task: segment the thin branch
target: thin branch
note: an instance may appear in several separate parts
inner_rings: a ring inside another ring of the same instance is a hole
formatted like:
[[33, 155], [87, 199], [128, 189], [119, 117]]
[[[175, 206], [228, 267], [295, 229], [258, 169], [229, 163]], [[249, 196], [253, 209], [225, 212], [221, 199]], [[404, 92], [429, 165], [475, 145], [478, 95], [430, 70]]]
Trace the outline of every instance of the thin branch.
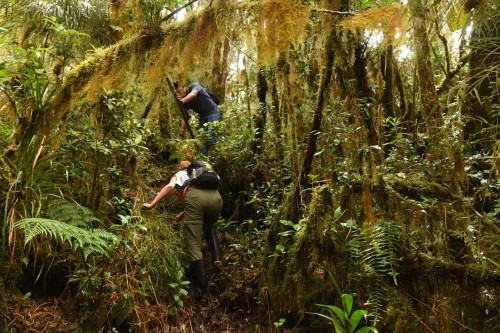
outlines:
[[444, 92], [451, 81], [460, 71], [467, 63], [471, 55], [470, 53], [460, 59], [458, 63], [456, 68], [447, 73], [446, 72], [446, 76], [437, 89], [437, 93], [440, 94]]
[[183, 9], [184, 9], [189, 6], [198, 1], [199, 0], [193, 0], [188, 3], [176, 9], [165, 17], [163, 18], [162, 18], [161, 22], [167, 21], [169, 19], [179, 12]]
[[11, 97], [4, 88], [0, 88], [1, 91], [4, 92], [4, 93], [8, 99], [13, 108], [14, 112], [15, 113], [17, 118], [20, 119], [19, 113], [18, 113], [16, 104], [15, 103]]
[[243, 52], [241, 48], [239, 47], [226, 35], [226, 39], [236, 48], [249, 59], [256, 64], [258, 63], [252, 58], [244, 52]]
[[317, 8], [313, 8], [312, 11], [325, 13], [335, 15], [352, 16], [356, 15], [354, 14], [356, 13], [349, 12], [337, 11], [325, 9]]

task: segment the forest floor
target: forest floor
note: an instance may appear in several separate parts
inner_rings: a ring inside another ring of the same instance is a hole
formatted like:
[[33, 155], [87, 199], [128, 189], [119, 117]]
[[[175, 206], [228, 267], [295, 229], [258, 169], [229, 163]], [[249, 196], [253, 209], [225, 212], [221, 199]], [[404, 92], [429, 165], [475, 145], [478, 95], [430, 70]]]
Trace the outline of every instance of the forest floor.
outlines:
[[[150, 332], [175, 333], [195, 333], [202, 332], [215, 333], [286, 332], [281, 328], [277, 330], [268, 315], [269, 305], [265, 304], [266, 294], [260, 290], [259, 280], [262, 269], [260, 262], [260, 253], [264, 236], [255, 232], [247, 232], [237, 228], [227, 227], [222, 221], [222, 230], [217, 231], [223, 255], [223, 266], [220, 270], [210, 264], [210, 253], [207, 246], [203, 247], [204, 260], [209, 282], [209, 296], [207, 300], [197, 302], [186, 298], [182, 307], [173, 308], [159, 300], [136, 304], [132, 313], [122, 326], [116, 327], [109, 323], [110, 329], [103, 329], [101, 333]], [[7, 323], [8, 331], [0, 326], [0, 333], [42, 333], [49, 332], [70, 333], [85, 332], [76, 311], [67, 310], [77, 303], [66, 285], [61, 293], [50, 297], [37, 295], [31, 292], [15, 292], [10, 288], [7, 297], [8, 314]], [[160, 221], [162, 212], [151, 211]], [[179, 204], [175, 201], [174, 206]]]
[[[141, 329], [126, 323], [119, 327], [101, 331], [114, 333], [133, 332], [196, 333], [200, 332], [217, 333], [276, 332], [273, 323], [265, 319], [265, 313], [258, 304], [258, 269], [248, 262], [242, 261], [237, 265], [230, 263], [219, 270], [212, 267], [205, 261], [210, 282], [208, 299], [201, 301], [186, 299], [183, 306], [175, 309], [170, 308], [161, 302], [136, 306], [135, 312], [143, 314], [140, 319], [149, 318], [149, 323], [143, 322]], [[8, 294], [9, 304], [8, 332], [1, 328], [0, 332], [18, 333], [67, 332], [82, 332], [78, 318], [72, 317], [68, 314], [68, 308], [72, 302], [66, 294], [51, 298], [24, 297], [20, 294]], [[228, 256], [235, 256], [234, 251]]]

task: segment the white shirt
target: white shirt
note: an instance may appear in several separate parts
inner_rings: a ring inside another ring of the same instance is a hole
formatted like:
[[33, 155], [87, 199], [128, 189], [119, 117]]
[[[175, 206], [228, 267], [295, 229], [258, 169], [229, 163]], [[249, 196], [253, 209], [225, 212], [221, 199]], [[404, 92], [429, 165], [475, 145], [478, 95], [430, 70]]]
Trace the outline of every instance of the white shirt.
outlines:
[[181, 188], [183, 187], [185, 182], [191, 178], [188, 175], [187, 170], [180, 170], [182, 171], [179, 171], [175, 174], [176, 178], [176, 187]]

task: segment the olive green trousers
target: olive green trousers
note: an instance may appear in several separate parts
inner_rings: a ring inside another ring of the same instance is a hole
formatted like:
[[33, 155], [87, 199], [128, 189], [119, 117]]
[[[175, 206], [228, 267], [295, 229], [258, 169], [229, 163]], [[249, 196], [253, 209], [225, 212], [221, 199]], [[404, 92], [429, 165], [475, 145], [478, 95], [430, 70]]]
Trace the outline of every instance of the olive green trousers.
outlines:
[[195, 188], [189, 188], [184, 199], [184, 213], [183, 222], [187, 248], [187, 253], [191, 260], [202, 260], [202, 254], [201, 247], [202, 245], [203, 229], [204, 225], [211, 227], [216, 223], [222, 210], [223, 202], [218, 190], [206, 190]]

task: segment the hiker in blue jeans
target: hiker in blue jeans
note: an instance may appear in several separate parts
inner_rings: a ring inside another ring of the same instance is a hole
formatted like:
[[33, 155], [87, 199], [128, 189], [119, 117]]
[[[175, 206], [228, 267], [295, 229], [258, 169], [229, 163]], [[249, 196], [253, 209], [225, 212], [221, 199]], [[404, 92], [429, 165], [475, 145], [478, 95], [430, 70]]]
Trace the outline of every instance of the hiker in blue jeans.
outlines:
[[[191, 109], [199, 115], [198, 131], [199, 130], [206, 127], [211, 140], [204, 140], [201, 149], [201, 155], [206, 156], [209, 148], [217, 142], [217, 138], [212, 128], [207, 125], [213, 122], [221, 120], [221, 115], [219, 107], [213, 100], [208, 93], [198, 82], [194, 82], [186, 87], [175, 81], [174, 86], [178, 95], [178, 100], [184, 105], [186, 109]], [[183, 118], [179, 134], [184, 137], [186, 126], [185, 121]], [[186, 119], [189, 119], [190, 115], [186, 111]]]

